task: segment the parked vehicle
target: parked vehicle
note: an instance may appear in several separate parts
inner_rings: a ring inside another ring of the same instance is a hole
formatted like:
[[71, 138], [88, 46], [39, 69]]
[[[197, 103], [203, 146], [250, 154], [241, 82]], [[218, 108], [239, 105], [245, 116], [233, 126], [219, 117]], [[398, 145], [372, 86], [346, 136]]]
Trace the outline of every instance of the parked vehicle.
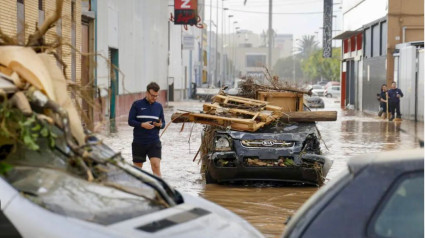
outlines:
[[424, 237], [424, 149], [418, 149], [409, 151], [393, 151], [375, 154], [369, 154], [349, 160], [347, 167], [338, 178], [333, 179], [312, 196], [296, 213], [289, 222], [283, 235], [284, 238], [333, 237]]
[[234, 85], [233, 86], [228, 88], [224, 91], [227, 95], [231, 95], [235, 96], [239, 94], [241, 90], [240, 85], [243, 81], [243, 79], [237, 78], [236, 78], [234, 82]]
[[340, 82], [334, 81], [329, 81], [324, 87], [325, 90], [332, 86], [340, 86]]
[[324, 96], [324, 94], [325, 90], [323, 86], [319, 85], [312, 85], [312, 93], [318, 96]]
[[304, 103], [307, 107], [312, 108], [324, 108], [325, 106], [323, 99], [314, 94], [310, 97], [305, 97], [304, 99]]
[[319, 137], [315, 122], [312, 123], [293, 123], [280, 126], [268, 126], [255, 132], [250, 132], [227, 130], [210, 132], [207, 128], [202, 136], [202, 144], [208, 148], [207, 155], [203, 161], [203, 166], [205, 166], [205, 175], [206, 183], [240, 182], [255, 181], [271, 181], [315, 185], [321, 185], [332, 164], [330, 160], [321, 155]]
[[324, 95], [327, 97], [331, 97], [329, 98], [336, 97], [340, 97], [341, 95], [340, 86], [331, 86], [327, 88], [324, 92]]
[[200, 87], [196, 88], [196, 95], [197, 99], [201, 100], [210, 101], [213, 96], [219, 93], [220, 89], [213, 86], [209, 87]]
[[[20, 143], [14, 145], [3, 136], [0, 145], [0, 206], [0, 236], [5, 235], [11, 237], [175, 237], [263, 237], [257, 230], [241, 218], [229, 211], [206, 200], [176, 191], [161, 179], [127, 163], [120, 154], [113, 151], [94, 136], [87, 135], [87, 142], [82, 146], [78, 146], [71, 135], [68, 114], [60, 107], [37, 90], [27, 91], [32, 111], [30, 116], [24, 114], [15, 108], [9, 110], [9, 118], [31, 118], [22, 125], [30, 128], [29, 133], [41, 133], [32, 148]], [[12, 83], [2, 78], [0, 73], [0, 89], [10, 97], [18, 90]], [[61, 120], [61, 125], [49, 122], [46, 115], [40, 114], [47, 111]], [[6, 101], [0, 100], [0, 109], [4, 110]], [[6, 120], [3, 116], [2, 123]], [[34, 147], [39, 147], [36, 151]]]
[[[278, 121], [261, 128], [254, 132], [231, 130], [217, 130], [211, 126], [206, 126], [202, 135], [201, 155], [202, 161], [202, 168], [205, 175], [206, 183], [226, 183], [260, 181], [272, 181], [295, 184], [321, 185], [326, 176], [333, 162], [321, 155], [320, 138], [315, 122], [283, 123]], [[303, 98], [302, 94], [283, 92], [268, 98], [275, 103], [281, 103], [281, 107], [291, 111], [303, 110]]]

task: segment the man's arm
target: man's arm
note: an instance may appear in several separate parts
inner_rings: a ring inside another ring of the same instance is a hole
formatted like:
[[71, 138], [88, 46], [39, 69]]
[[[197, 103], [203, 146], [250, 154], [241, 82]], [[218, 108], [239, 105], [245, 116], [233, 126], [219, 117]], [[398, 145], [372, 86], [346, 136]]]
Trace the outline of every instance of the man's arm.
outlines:
[[398, 89], [399, 93], [401, 97], [404, 97], [404, 95], [400, 89]]
[[162, 123], [161, 127], [160, 128], [160, 129], [164, 129], [165, 127], [165, 118], [164, 117], [163, 108], [161, 107], [160, 119]]
[[136, 120], [136, 115], [137, 113], [135, 103], [133, 103], [129, 113], [128, 121], [128, 125], [134, 127], [140, 127], [141, 125], [141, 123]]

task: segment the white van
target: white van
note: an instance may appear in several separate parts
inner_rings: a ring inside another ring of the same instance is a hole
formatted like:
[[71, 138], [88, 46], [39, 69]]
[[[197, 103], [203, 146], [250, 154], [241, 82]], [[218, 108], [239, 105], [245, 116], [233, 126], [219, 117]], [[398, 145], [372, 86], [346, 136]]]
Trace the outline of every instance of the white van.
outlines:
[[326, 89], [324, 93], [325, 96], [328, 97], [339, 97], [341, 96], [341, 92], [339, 84], [338, 86], [331, 86]]

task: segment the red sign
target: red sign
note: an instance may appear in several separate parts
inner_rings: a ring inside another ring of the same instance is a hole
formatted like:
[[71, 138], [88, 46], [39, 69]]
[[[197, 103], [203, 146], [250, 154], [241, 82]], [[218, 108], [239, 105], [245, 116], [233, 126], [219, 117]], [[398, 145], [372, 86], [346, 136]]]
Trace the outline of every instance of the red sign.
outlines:
[[175, 11], [176, 10], [197, 10], [197, 0], [174, 0]]
[[175, 24], [196, 25], [197, 23], [197, 0], [174, 0], [175, 11], [174, 22]]

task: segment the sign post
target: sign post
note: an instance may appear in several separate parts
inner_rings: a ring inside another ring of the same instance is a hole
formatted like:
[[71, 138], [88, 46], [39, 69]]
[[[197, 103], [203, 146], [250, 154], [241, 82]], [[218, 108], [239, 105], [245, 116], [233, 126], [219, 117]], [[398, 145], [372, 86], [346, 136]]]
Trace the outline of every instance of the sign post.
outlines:
[[328, 58], [332, 57], [332, 30], [333, 10], [333, 0], [324, 0], [323, 24], [323, 58]]
[[174, 0], [174, 24], [179, 25], [196, 25], [197, 23], [197, 0]]

